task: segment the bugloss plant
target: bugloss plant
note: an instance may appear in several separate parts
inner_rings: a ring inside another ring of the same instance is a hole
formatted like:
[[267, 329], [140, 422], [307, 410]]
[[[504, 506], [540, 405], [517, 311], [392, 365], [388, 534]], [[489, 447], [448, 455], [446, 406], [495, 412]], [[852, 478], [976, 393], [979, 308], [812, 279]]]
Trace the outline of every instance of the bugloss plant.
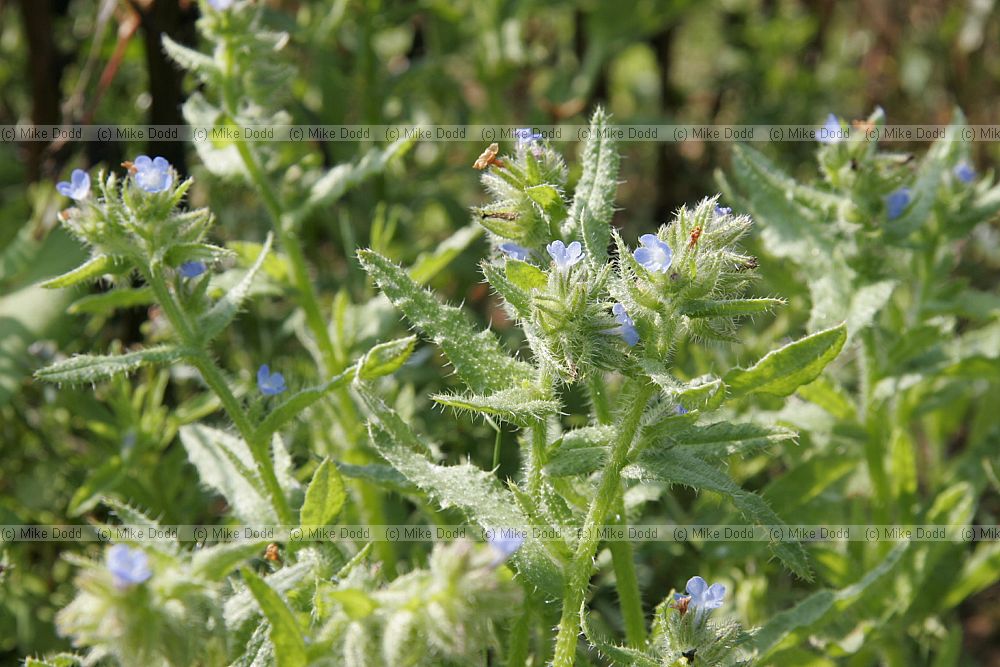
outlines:
[[[732, 342], [735, 318], [774, 309], [780, 299], [741, 297], [757, 263], [736, 245], [750, 226], [750, 217], [731, 214], [714, 197], [679, 211], [672, 222], [641, 238], [641, 247], [632, 249], [611, 226], [619, 155], [608, 136], [606, 115], [596, 112], [582, 157], [583, 169], [572, 198], [567, 196], [567, 170], [560, 156], [534, 139], [519, 142], [514, 154], [499, 156], [499, 146], [490, 146], [476, 163], [494, 200], [475, 211], [497, 251], [482, 264], [483, 273], [525, 335], [531, 360], [518, 359], [503, 349], [493, 333], [480, 330], [460, 310], [443, 304], [412, 281], [404, 270], [376, 252], [360, 252], [362, 264], [389, 299], [424, 333], [441, 347], [467, 391], [433, 396], [440, 404], [511, 424], [522, 430], [522, 475], [504, 485], [491, 474], [472, 465], [438, 466], [428, 456], [434, 449], [367, 386], [358, 389], [371, 414], [372, 443], [389, 464], [444, 507], [457, 507], [482, 527], [518, 526], [574, 527], [579, 535], [542, 542], [529, 529], [511, 563], [523, 579], [542, 619], [548, 618], [547, 600], [556, 600], [561, 608], [552, 660], [555, 665], [573, 665], [602, 526], [624, 519], [624, 491], [630, 480], [656, 481], [722, 493], [751, 521], [774, 525], [782, 522], [760, 497], [741, 488], [716, 464], [723, 456], [793, 439], [795, 434], [785, 428], [712, 420], [712, 413], [726, 401], [757, 393], [785, 396], [812, 380], [837, 355], [847, 336], [843, 325], [824, 330], [768, 354], [751, 367], [683, 382], [671, 373], [671, 353], [683, 338]], [[634, 648], [620, 650], [645, 656], [646, 629], [629, 543], [609, 541], [628, 641]], [[649, 645], [671, 656], [680, 637], [696, 644], [679, 649], [707, 652], [717, 636], [702, 623], [683, 632], [662, 621]], [[583, 384], [589, 396], [588, 426], [566, 430], [560, 420], [568, 387]], [[802, 546], [788, 541], [770, 545], [776, 555], [799, 577], [810, 577], [810, 565]], [[525, 635], [514, 633], [509, 650], [513, 665], [523, 659]]]
[[[998, 301], [990, 283], [996, 232], [989, 224], [1000, 210], [1000, 188], [989, 171], [981, 177], [972, 166], [962, 113], [956, 111], [951, 128], [922, 156], [879, 149], [886, 114], [877, 109], [867, 120], [854, 122], [848, 139], [847, 124], [831, 114], [817, 156], [818, 173], [811, 179], [798, 181], [757, 150], [737, 145], [731, 171], [720, 180], [730, 202], [753, 214], [760, 227], [760, 249], [775, 261], [761, 260], [785, 286], [803, 285], [806, 294], [787, 293], [812, 305], [805, 329], [813, 331], [844, 320], [850, 341], [835, 370], [798, 389], [796, 398], [783, 409], [758, 413], [758, 418], [779, 421], [807, 433], [805, 445], [785, 458], [789, 471], [766, 495], [795, 511], [801, 522], [959, 525], [996, 522], [982, 496], [996, 492], [995, 403], [1000, 355]], [[819, 590], [773, 622], [756, 640], [757, 652], [779, 661], [796, 659], [790, 643], [781, 644], [792, 633], [809, 633], [813, 645], [824, 652], [841, 651], [861, 661], [907, 664], [934, 650], [941, 665], [957, 659], [962, 635], [954, 611], [957, 604], [1000, 577], [997, 545], [942, 542], [905, 543], [890, 551], [885, 544], [822, 549], [820, 579], [834, 590]], [[883, 577], [875, 590], [866, 591], [852, 573], [868, 569], [864, 583]]]

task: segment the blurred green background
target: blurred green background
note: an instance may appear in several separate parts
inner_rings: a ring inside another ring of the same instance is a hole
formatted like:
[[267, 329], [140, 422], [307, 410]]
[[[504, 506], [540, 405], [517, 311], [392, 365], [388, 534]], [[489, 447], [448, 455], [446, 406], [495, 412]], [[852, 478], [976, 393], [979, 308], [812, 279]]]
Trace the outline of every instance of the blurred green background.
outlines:
[[[296, 74], [273, 97], [298, 122], [317, 124], [404, 123], [583, 123], [595, 105], [604, 104], [619, 123], [820, 123], [830, 111], [848, 119], [862, 118], [880, 104], [893, 124], [945, 123], [959, 105], [972, 123], [994, 123], [1000, 116], [1000, 13], [993, 0], [730, 1], [532, 2], [471, 0], [270, 2], [262, 17], [269, 28], [289, 32], [289, 45], [274, 57], [294, 65]], [[113, 167], [139, 153], [164, 155], [182, 172], [197, 176], [192, 203], [213, 205], [222, 240], [261, 239], [267, 226], [255, 194], [209, 177], [189, 145], [96, 143], [0, 143], [0, 524], [75, 522], [97, 511], [96, 493], [111, 490], [157, 512], [166, 523], [208, 520], [215, 515], [174, 437], [177, 426], [215, 410], [185, 380], [164, 370], [71, 395], [31, 382], [30, 373], [56, 355], [130, 344], [148, 337], [156, 316], [139, 307], [96, 321], [65, 311], [75, 295], [33, 287], [40, 278], [74, 267], [83, 251], [54, 224], [60, 202], [52, 186], [73, 168]], [[196, 46], [197, 4], [181, 0], [0, 0], [0, 124], [183, 123], [180, 106], [197, 84], [169, 63], [159, 43], [162, 34]], [[469, 222], [469, 208], [484, 199], [471, 164], [484, 146], [472, 143], [421, 143], [405, 159], [405, 170], [367, 182], [330, 209], [315, 213], [302, 231], [324, 293], [345, 287], [358, 299], [367, 289], [350, 250], [376, 241], [405, 263]], [[727, 167], [729, 145], [692, 142], [625, 144], [617, 224], [630, 238], [666, 220], [671, 210], [717, 191], [713, 171]], [[70, 567], [58, 558], [59, 550], [78, 546], [34, 542], [7, 553], [0, 591], [0, 661], [67, 646], [52, 627], [53, 614], [71, 597]], [[983, 664], [1000, 664], [998, 587], [994, 586], [962, 606], [965, 649]], [[503, 326], [496, 305], [479, 279], [477, 246], [464, 254], [434, 286]], [[254, 305], [248, 317], [273, 321], [266, 327], [243, 327], [254, 349], [279, 350], [291, 333], [280, 329], [280, 304]], [[800, 174], [815, 171], [810, 143], [757, 146]], [[333, 142], [315, 147], [327, 167], [351, 159], [370, 146]], [[762, 263], [762, 292], [782, 295], [783, 273]], [[103, 481], [93, 472], [115, 456], [128, 461], [127, 472]], [[236, 339], [223, 365], [246, 368], [253, 364]], [[995, 164], [1000, 146], [976, 143], [976, 164]], [[667, 553], [652, 553], [646, 567], [656, 570]], [[440, 382], [431, 371], [416, 384]], [[482, 424], [462, 423], [482, 437]], [[569, 142], [560, 148], [572, 156], [578, 148]]]

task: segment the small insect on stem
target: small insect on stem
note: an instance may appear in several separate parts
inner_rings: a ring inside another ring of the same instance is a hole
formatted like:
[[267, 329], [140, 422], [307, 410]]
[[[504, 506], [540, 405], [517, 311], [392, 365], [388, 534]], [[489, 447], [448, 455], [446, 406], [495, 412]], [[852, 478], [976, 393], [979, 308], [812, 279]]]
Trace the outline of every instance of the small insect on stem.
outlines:
[[694, 247], [699, 239], [702, 233], [702, 226], [695, 226], [690, 235], [689, 249]]
[[123, 162], [122, 161], [121, 166], [126, 169], [129, 173], [133, 175], [137, 172], [137, 168], [135, 167], [133, 162], [127, 160]]
[[748, 257], [736, 267], [738, 271], [752, 270], [758, 268], [759, 263], [756, 257]]
[[491, 143], [482, 153], [472, 167], [478, 170], [483, 170], [492, 165], [502, 168], [504, 166], [502, 161], [497, 158], [499, 147], [497, 143]]
[[694, 664], [695, 660], [696, 649], [691, 649], [682, 653], [682, 657], [686, 660], [688, 664]]
[[266, 548], [264, 558], [269, 561], [280, 563], [281, 561], [279, 550], [279, 547], [277, 543], [270, 543]]
[[510, 221], [518, 220], [520, 213], [509, 211], [497, 211], [489, 212], [491, 211], [480, 210], [481, 219], [498, 219]]

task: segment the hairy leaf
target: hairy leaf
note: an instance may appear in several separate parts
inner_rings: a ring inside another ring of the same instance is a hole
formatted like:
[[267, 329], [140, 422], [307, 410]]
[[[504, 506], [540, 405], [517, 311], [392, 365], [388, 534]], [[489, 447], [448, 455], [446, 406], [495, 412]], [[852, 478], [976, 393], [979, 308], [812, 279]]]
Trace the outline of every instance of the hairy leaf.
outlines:
[[790, 395], [800, 386], [811, 382], [838, 355], [846, 340], [847, 334], [846, 326], [842, 324], [836, 327], [812, 334], [767, 354], [749, 369], [733, 369], [724, 377], [734, 396], [761, 393], [783, 396]]
[[270, 638], [274, 646], [274, 657], [277, 667], [305, 667], [308, 663], [305, 641], [294, 615], [278, 593], [247, 567], [241, 571], [244, 580], [271, 626]]
[[460, 376], [473, 391], [487, 393], [504, 389], [513, 384], [532, 380], [533, 374], [530, 366], [511, 357], [502, 350], [494, 334], [489, 331], [477, 331], [469, 317], [460, 309], [442, 304], [428, 291], [418, 286], [401, 268], [372, 250], [359, 251], [361, 263], [386, 295], [415, 325], [434, 340], [443, 350]]
[[215, 303], [201, 319], [199, 324], [202, 334], [208, 339], [212, 339], [224, 330], [227, 325], [234, 320], [249, 292], [254, 279], [261, 267], [271, 247], [273, 236], [269, 234], [256, 260], [240, 281], [231, 290]]
[[97, 382], [121, 374], [127, 374], [144, 365], [155, 364], [166, 364], [180, 359], [184, 353], [184, 348], [171, 345], [163, 345], [118, 355], [78, 355], [36, 371], [35, 378], [49, 382], [63, 382], [72, 384]]
[[[517, 528], [531, 526], [531, 521], [519, 508], [509, 491], [505, 490], [494, 476], [473, 465], [443, 466], [434, 464], [412, 445], [420, 440], [397, 414], [381, 401], [362, 388], [361, 393], [372, 413], [373, 423], [370, 432], [372, 444], [392, 466], [438, 502], [442, 508], [456, 507], [485, 529]], [[524, 544], [514, 555], [511, 561], [519, 573], [547, 595], [558, 596], [562, 593], [562, 566], [553, 561], [542, 542], [529, 533]]]
[[436, 394], [431, 397], [437, 403], [461, 410], [465, 410], [498, 417], [515, 424], [525, 426], [558, 412], [561, 406], [557, 401], [543, 396], [536, 389], [509, 388], [486, 396], [474, 395]]
[[599, 107], [591, 118], [589, 134], [582, 156], [583, 172], [577, 185], [569, 216], [570, 236], [582, 239], [588, 259], [595, 267], [607, 262], [607, 248], [610, 237], [620, 158], [615, 141], [608, 132], [608, 115]]
[[365, 355], [361, 361], [357, 373], [357, 378], [364, 380], [369, 380], [393, 373], [405, 363], [412, 353], [416, 342], [416, 336], [408, 337], [378, 344], [371, 348]]
[[346, 499], [346, 492], [344, 484], [337, 468], [327, 457], [316, 470], [306, 491], [305, 499], [300, 511], [300, 524], [304, 526], [322, 526], [332, 523], [341, 510]]
[[244, 441], [223, 431], [196, 424], [184, 426], [180, 429], [180, 437], [189, 459], [198, 471], [201, 481], [224, 497], [237, 517], [246, 524], [277, 524], [277, 514], [263, 491], [264, 485], [256, 471], [256, 464], [249, 448]]
[[[636, 463], [628, 465], [622, 472], [624, 478], [661, 481], [673, 484], [681, 484], [692, 488], [716, 492], [729, 497], [744, 516], [761, 525], [785, 525], [761, 497], [742, 488], [726, 474], [703, 460], [678, 447], [665, 450], [644, 452]], [[778, 541], [771, 544], [772, 550], [789, 569], [803, 579], [812, 580], [807, 553], [798, 542]]]

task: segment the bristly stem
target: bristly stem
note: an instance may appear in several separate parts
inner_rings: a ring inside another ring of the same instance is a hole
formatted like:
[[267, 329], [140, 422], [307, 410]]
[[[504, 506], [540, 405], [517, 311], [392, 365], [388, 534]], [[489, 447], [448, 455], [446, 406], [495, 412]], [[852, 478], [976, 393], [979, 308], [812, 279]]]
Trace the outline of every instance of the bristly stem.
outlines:
[[[626, 638], [629, 644], [637, 647], [642, 645], [646, 638], [645, 618], [642, 606], [642, 600], [634, 564], [633, 548], [628, 540], [613, 540], [608, 542], [616, 578], [616, 587], [625, 628]], [[590, 398], [598, 424], [607, 425], [612, 424], [612, 417], [603, 376], [594, 372], [588, 379], [587, 385]], [[616, 524], [627, 527], [627, 521], [624, 508], [623, 489], [619, 481], [615, 502]]]
[[160, 264], [154, 262], [144, 274], [166, 316], [180, 337], [186, 350], [186, 357], [198, 370], [205, 382], [219, 398], [228, 415], [247, 444], [250, 450], [279, 519], [282, 524], [293, 524], [293, 515], [275, 473], [267, 442], [258, 442], [255, 438], [254, 427], [239, 401], [232, 392], [222, 373], [207, 353], [193, 326], [168, 289]]
[[630, 391], [628, 386], [622, 393], [625, 403], [617, 437], [612, 446], [609, 458], [604, 468], [597, 491], [588, 511], [582, 530], [582, 538], [578, 545], [570, 566], [563, 597], [562, 615], [558, 626], [553, 667], [573, 667], [580, 629], [580, 616], [593, 567], [593, 561], [599, 542], [599, 529], [612, 509], [620, 491], [621, 470], [625, 465], [628, 453], [639, 429], [641, 418], [653, 390], [650, 385], [644, 384]]

